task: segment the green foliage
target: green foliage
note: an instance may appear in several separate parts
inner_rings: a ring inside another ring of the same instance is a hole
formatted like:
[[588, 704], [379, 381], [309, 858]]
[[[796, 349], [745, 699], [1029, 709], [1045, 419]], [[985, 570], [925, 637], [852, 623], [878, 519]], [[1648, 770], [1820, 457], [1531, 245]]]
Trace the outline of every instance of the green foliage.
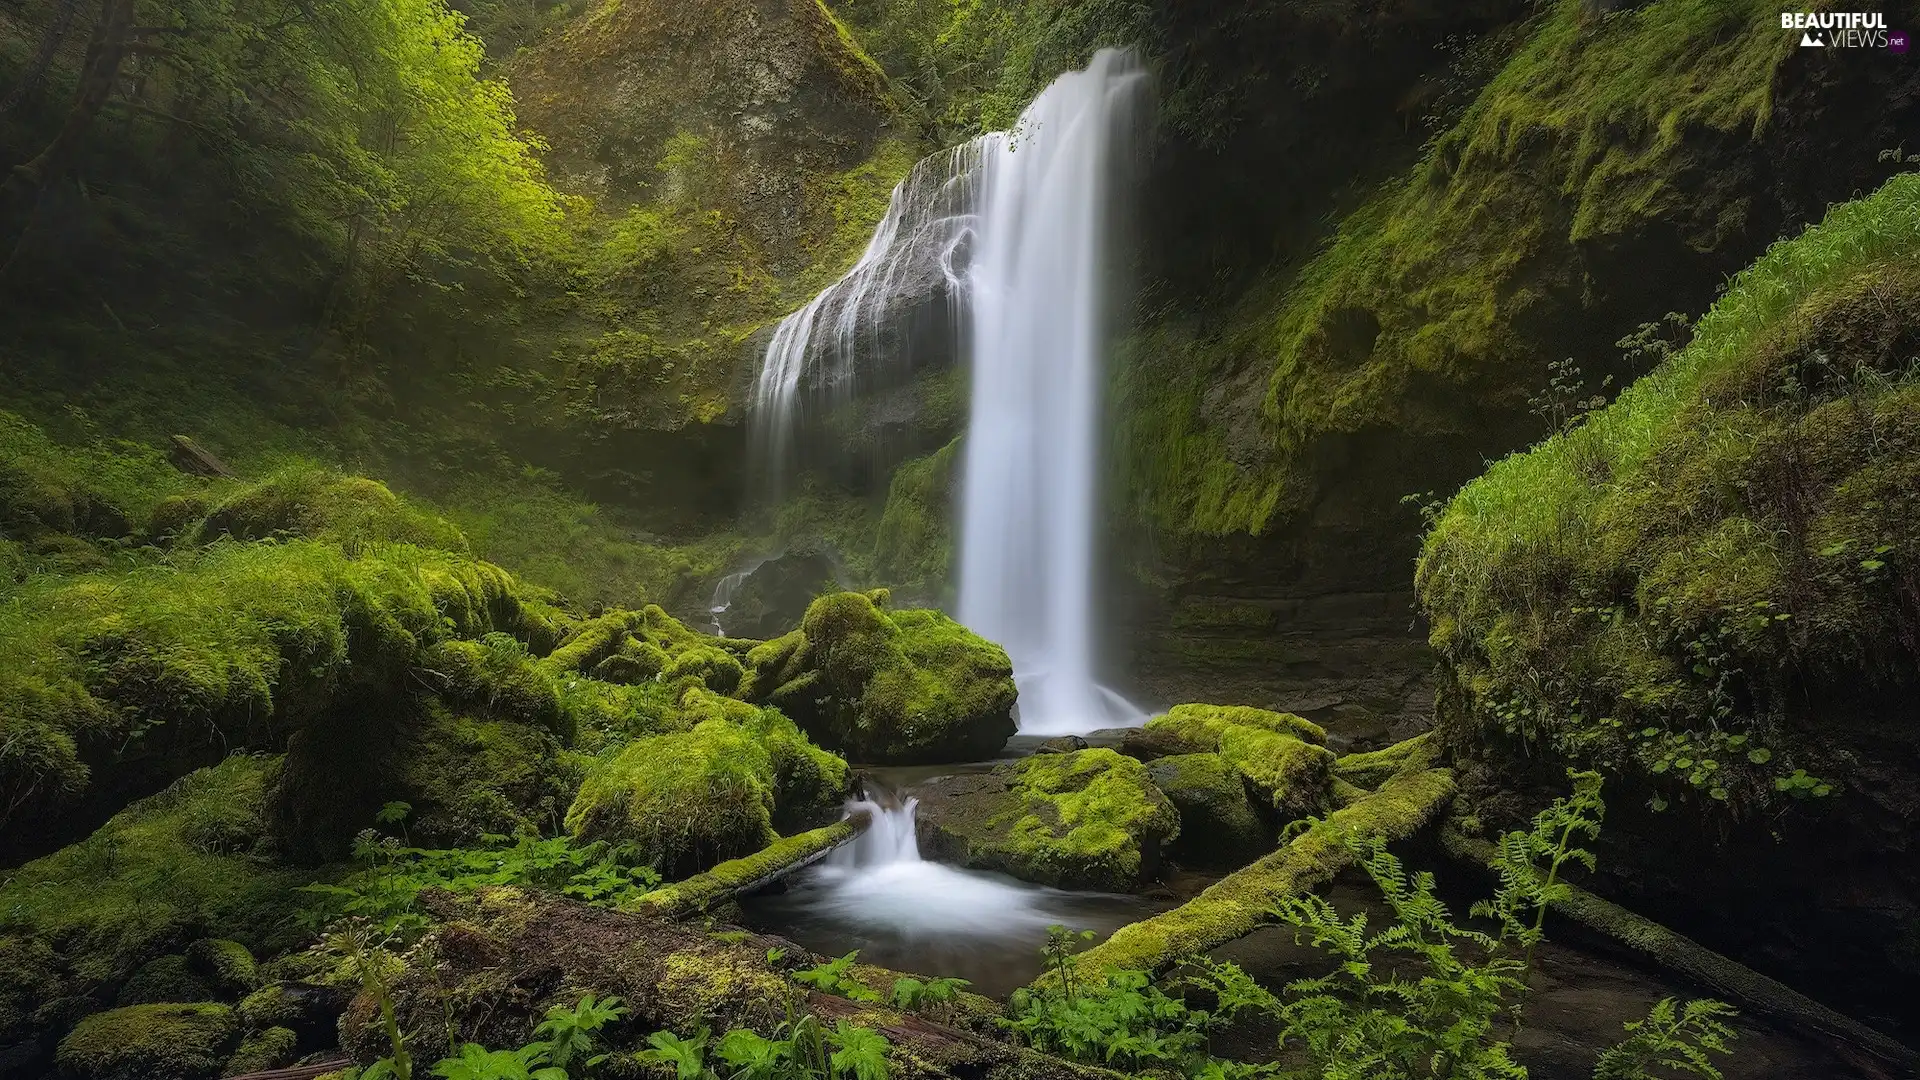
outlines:
[[1895, 342], [1919, 286], [1909, 268], [1920, 247], [1920, 183], [1906, 173], [1867, 198], [1833, 207], [1824, 223], [1776, 246], [1733, 281], [1684, 346], [1579, 427], [1498, 463], [1453, 499], [1427, 539], [1417, 578], [1435, 644], [1452, 665], [1464, 707], [1450, 718], [1460, 731], [1498, 729], [1571, 760], [1638, 775], [1656, 788], [1656, 807], [1682, 800], [1739, 814], [1836, 791], [1846, 784], [1845, 762], [1819, 749], [1845, 735], [1821, 723], [1817, 741], [1796, 735], [1802, 700], [1835, 692], [1891, 696], [1911, 660], [1895, 597], [1915, 571], [1920, 511], [1909, 497], [1920, 436], [1920, 398], [1910, 354]]
[[597, 1067], [605, 1058], [590, 1056], [595, 1036], [603, 1027], [624, 1017], [627, 1012], [617, 995], [598, 1000], [590, 992], [572, 1010], [558, 1005], [549, 1009], [536, 1031], [546, 1049], [547, 1056], [555, 1067], [564, 1070], [578, 1057], [588, 1068]]
[[337, 884], [317, 884], [301, 888], [316, 900], [302, 915], [307, 925], [320, 927], [342, 918], [364, 921], [381, 937], [411, 942], [430, 926], [418, 905], [419, 894], [431, 889], [462, 893], [486, 887], [517, 885], [542, 888], [602, 906], [615, 907], [645, 894], [659, 884], [659, 875], [649, 866], [633, 862], [630, 854], [603, 842], [581, 843], [566, 835], [544, 839], [530, 836], [484, 848], [435, 850], [408, 847], [368, 830], [355, 841], [354, 858], [363, 868]]
[[1649, 1080], [1656, 1075], [1652, 1070], [1657, 1067], [1674, 1075], [1689, 1074], [1708, 1080], [1721, 1080], [1722, 1074], [1710, 1061], [1709, 1053], [1727, 1054], [1735, 1032], [1724, 1022], [1735, 1014], [1731, 1008], [1717, 1001], [1693, 1000], [1678, 1008], [1671, 998], [1658, 1001], [1645, 1020], [1625, 1023], [1629, 1038], [1603, 1052], [1594, 1071], [1594, 1080]]
[[94, 1014], [80, 1021], [60, 1043], [55, 1058], [63, 1073], [98, 1080], [206, 1080], [217, 1075], [238, 1036], [229, 1007], [223, 1005], [166, 1003], [133, 1006]]
[[[868, 1027], [841, 1019], [829, 1030], [813, 1015], [809, 1013], [790, 1018], [769, 1038], [744, 1027], [732, 1029], [710, 1044], [705, 1028], [684, 1039], [667, 1030], [648, 1036], [649, 1049], [636, 1054], [637, 1061], [671, 1072], [676, 1080], [888, 1080], [891, 1044], [884, 1036]], [[709, 1058], [716, 1058], [728, 1069], [724, 1073], [715, 1069]]]
[[810, 985], [824, 992], [840, 995], [856, 1001], [877, 1002], [883, 999], [880, 994], [860, 981], [853, 973], [859, 950], [854, 950], [842, 956], [807, 969], [794, 972], [792, 976], [796, 981]]
[[1206, 1034], [1214, 1019], [1208, 1012], [1189, 1009], [1182, 999], [1168, 995], [1138, 971], [1109, 971], [1075, 993], [1050, 990], [1040, 992], [1018, 991], [1011, 1003], [1012, 1018], [1006, 1024], [1016, 1037], [1034, 1048], [1133, 1072], [1170, 1070], [1183, 1075], [1197, 1075], [1208, 1059]]
[[895, 980], [889, 999], [896, 1008], [916, 1012], [925, 1010], [937, 1012], [955, 1000], [960, 991], [970, 984], [968, 980], [951, 977], [941, 977], [925, 980], [909, 977], [900, 977]]

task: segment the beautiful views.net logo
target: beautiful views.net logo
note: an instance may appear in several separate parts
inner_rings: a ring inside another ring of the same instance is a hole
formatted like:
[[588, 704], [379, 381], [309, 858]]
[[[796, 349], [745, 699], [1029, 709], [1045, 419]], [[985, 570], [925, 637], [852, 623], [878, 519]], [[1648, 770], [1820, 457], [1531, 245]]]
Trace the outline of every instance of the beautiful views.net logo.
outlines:
[[1905, 52], [1907, 42], [1906, 32], [1890, 30], [1885, 12], [1783, 12], [1780, 17], [1782, 29], [1801, 31], [1801, 47], [1884, 48], [1897, 52]]

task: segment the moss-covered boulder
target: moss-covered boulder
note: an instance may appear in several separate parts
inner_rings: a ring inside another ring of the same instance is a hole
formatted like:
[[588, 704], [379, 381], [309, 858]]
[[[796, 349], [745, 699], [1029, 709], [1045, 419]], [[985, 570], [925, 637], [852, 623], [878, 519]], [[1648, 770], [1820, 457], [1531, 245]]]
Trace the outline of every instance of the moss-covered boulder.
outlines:
[[1211, 866], [1237, 866], [1272, 849], [1275, 831], [1249, 797], [1247, 782], [1241, 772], [1216, 753], [1166, 756], [1147, 765], [1148, 778], [1161, 790], [1179, 813], [1181, 830], [1170, 853], [1187, 863]]
[[115, 996], [114, 1003], [121, 1006], [141, 1004], [213, 1000], [220, 995], [214, 983], [192, 965], [186, 955], [169, 954], [157, 957], [140, 966], [126, 981]]
[[9, 914], [0, 936], [0, 1047], [25, 1045], [64, 1029], [75, 1013], [98, 1009], [120, 987], [125, 1004], [151, 1004], [161, 997], [205, 1001], [218, 993], [179, 950], [213, 930], [261, 955], [295, 947], [302, 934], [286, 914], [304, 904], [296, 887], [315, 880], [311, 873], [281, 869], [265, 857], [271, 850], [265, 815], [267, 786], [274, 759], [238, 755], [215, 768], [199, 771], [121, 812], [86, 841], [16, 868], [0, 886], [0, 908]]
[[71, 1080], [212, 1080], [219, 1076], [240, 1035], [230, 1006], [210, 1003], [171, 1003], [130, 1006], [98, 1013], [82, 1020], [59, 1044], [55, 1059], [60, 1075]]
[[193, 971], [209, 982], [222, 997], [238, 998], [252, 990], [260, 980], [258, 966], [251, 951], [243, 943], [223, 938], [203, 938], [192, 943], [184, 955]]
[[687, 649], [676, 656], [662, 671], [661, 678], [673, 683], [690, 677], [719, 694], [731, 694], [737, 689], [744, 675], [744, 669], [739, 659], [723, 649], [710, 645], [699, 645]]
[[566, 816], [566, 827], [578, 838], [634, 845], [642, 857], [674, 876], [684, 876], [759, 850], [777, 837], [776, 822], [792, 825], [832, 815], [846, 794], [848, 778], [845, 762], [812, 746], [792, 723], [771, 710], [753, 710], [756, 715], [745, 725], [723, 718], [706, 719], [687, 732], [638, 739], [592, 768]]
[[1149, 778], [1145, 765], [1103, 747], [1069, 753], [1038, 755], [998, 767], [992, 773], [946, 778], [919, 789], [919, 819], [929, 851], [939, 857], [1057, 887], [1123, 890], [1135, 888], [1158, 873], [1162, 846], [1180, 835], [1181, 819], [1175, 808]]
[[224, 1065], [221, 1076], [235, 1076], [277, 1069], [293, 1064], [297, 1055], [298, 1037], [293, 1030], [283, 1027], [270, 1027], [249, 1032]]
[[1178, 739], [1193, 752], [1216, 753], [1255, 785], [1274, 809], [1294, 818], [1317, 812], [1325, 805], [1330, 771], [1335, 755], [1324, 746], [1325, 732], [1316, 725], [1298, 716], [1248, 707], [1189, 704], [1176, 707], [1146, 724], [1148, 731]]
[[202, 521], [182, 534], [192, 542], [205, 543], [224, 536], [237, 539], [294, 538], [322, 539], [352, 546], [399, 542], [459, 553], [468, 551], [467, 541], [455, 525], [406, 501], [378, 481], [311, 466], [295, 466], [231, 494], [210, 509]]
[[938, 612], [918, 610], [891, 612], [883, 610], [885, 594], [840, 593], [814, 601], [798, 631], [754, 648], [747, 656], [749, 675], [741, 695], [777, 706], [823, 744], [859, 761], [882, 763], [961, 761], [992, 757], [1015, 731], [1012, 709], [1017, 693], [1006, 652]]

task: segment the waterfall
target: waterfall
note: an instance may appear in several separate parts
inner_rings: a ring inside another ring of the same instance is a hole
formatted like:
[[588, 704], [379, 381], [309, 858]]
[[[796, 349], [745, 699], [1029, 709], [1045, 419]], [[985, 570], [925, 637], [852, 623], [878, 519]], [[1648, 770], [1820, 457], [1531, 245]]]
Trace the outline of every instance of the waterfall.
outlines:
[[1146, 715], [1095, 680], [1094, 589], [1100, 426], [1109, 346], [1111, 234], [1125, 184], [1117, 181], [1146, 108], [1149, 78], [1131, 51], [1103, 50], [1085, 71], [1065, 74], [1034, 100], [1012, 131], [990, 134], [922, 161], [894, 192], [886, 215], [855, 268], [778, 326], [760, 365], [752, 403], [758, 459], [775, 486], [790, 464], [796, 419], [804, 401], [816, 394], [847, 395], [864, 367], [905, 362], [883, 337], [907, 307], [940, 293], [960, 310], [960, 349], [972, 369], [971, 419], [965, 443], [959, 527], [959, 620], [1008, 649], [1020, 688], [1020, 727], [1025, 732], [1051, 734], [1139, 724]]
[[889, 807], [869, 798], [848, 802], [848, 814], [867, 813], [870, 821], [866, 830], [853, 841], [833, 851], [827, 858], [828, 865], [849, 869], [878, 867], [894, 863], [917, 863], [922, 861], [918, 849], [915, 817], [918, 800], [908, 796], [901, 805]]
[[711, 631], [717, 637], [726, 637], [722, 618], [729, 609], [740, 586], [765, 560], [756, 560], [753, 564], [742, 570], [726, 574], [717, 582], [708, 607]]
[[942, 292], [950, 304], [959, 304], [965, 288], [965, 249], [971, 230], [972, 190], [978, 175], [982, 148], [978, 140], [922, 159], [892, 193], [886, 214], [854, 267], [798, 311], [786, 316], [777, 326], [757, 372], [751, 407], [756, 455], [775, 495], [792, 456], [795, 424], [801, 408], [803, 384], [844, 400], [850, 397], [861, 361], [882, 363], [883, 335], [901, 306]]
[[1007, 649], [1020, 683], [1020, 730], [1048, 734], [1141, 723], [1145, 716], [1094, 680], [1094, 564], [1103, 394], [1112, 316], [1107, 293], [1117, 171], [1147, 97], [1146, 75], [1131, 54], [1110, 50], [1099, 53], [1086, 71], [1064, 75], [1032, 103], [1013, 132], [987, 138], [976, 248], [969, 275], [972, 387], [971, 421], [966, 442], [960, 536], [959, 620]]

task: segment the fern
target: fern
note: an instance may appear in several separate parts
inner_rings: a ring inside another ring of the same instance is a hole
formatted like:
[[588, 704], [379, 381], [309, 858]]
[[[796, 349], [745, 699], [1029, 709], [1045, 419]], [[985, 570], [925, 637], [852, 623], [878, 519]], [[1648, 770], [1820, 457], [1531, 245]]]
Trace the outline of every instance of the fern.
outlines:
[[[1729, 1054], [1729, 1043], [1736, 1034], [1725, 1021], [1735, 1015], [1733, 1008], [1712, 1000], [1694, 1000], [1681, 1007], [1671, 997], [1656, 1003], [1645, 1020], [1624, 1024], [1629, 1037], [1602, 1053], [1594, 1072], [1594, 1080], [1660, 1080], [1684, 1074], [1707, 1080], [1722, 1080], [1722, 1073], [1710, 1062], [1709, 1054]], [[1655, 1067], [1667, 1072], [1663, 1075], [1653, 1071]]]

